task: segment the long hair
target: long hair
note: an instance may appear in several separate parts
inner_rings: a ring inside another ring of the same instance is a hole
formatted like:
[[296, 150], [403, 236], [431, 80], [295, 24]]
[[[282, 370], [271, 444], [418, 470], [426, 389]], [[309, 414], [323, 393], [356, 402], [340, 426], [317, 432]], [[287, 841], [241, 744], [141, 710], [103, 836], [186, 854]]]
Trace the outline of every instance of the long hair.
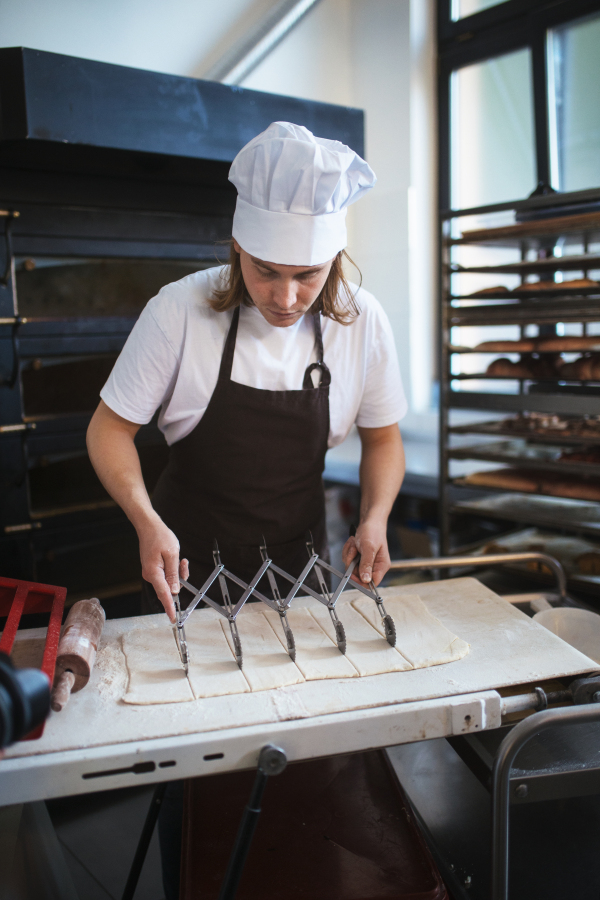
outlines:
[[[310, 309], [310, 313], [319, 313], [343, 325], [349, 325], [360, 313], [360, 309], [356, 301], [355, 296], [343, 272], [343, 259], [345, 258], [358, 270], [361, 284], [363, 275], [344, 249], [338, 253], [333, 261], [324, 286]], [[240, 257], [231, 240], [228, 266], [223, 273], [224, 286], [222, 290], [215, 290], [208, 302], [212, 309], [218, 312], [224, 312], [241, 305], [254, 306], [253, 302], [249, 296], [243, 278]]]

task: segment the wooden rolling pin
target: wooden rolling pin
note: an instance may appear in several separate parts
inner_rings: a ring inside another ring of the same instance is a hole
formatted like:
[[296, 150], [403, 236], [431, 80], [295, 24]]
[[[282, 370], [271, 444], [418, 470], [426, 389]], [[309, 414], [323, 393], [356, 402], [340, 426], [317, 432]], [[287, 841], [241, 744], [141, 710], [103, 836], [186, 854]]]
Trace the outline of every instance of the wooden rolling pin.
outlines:
[[71, 693], [81, 690], [88, 683], [94, 664], [98, 645], [105, 619], [105, 613], [97, 598], [78, 601], [73, 605], [67, 616], [58, 649], [55, 682], [51, 697], [51, 708], [56, 712], [61, 711], [68, 703]]

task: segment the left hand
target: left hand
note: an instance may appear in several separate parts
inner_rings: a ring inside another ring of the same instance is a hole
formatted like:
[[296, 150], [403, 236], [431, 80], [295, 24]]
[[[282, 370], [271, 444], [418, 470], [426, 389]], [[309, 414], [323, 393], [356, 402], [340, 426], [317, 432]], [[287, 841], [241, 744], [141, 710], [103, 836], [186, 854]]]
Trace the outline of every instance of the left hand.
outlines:
[[356, 572], [351, 576], [353, 581], [367, 585], [373, 580], [377, 586], [390, 567], [390, 559], [387, 542], [387, 522], [364, 520], [358, 527], [355, 536], [349, 538], [342, 551], [342, 556], [345, 569], [359, 553], [361, 558], [358, 571], [359, 579]]

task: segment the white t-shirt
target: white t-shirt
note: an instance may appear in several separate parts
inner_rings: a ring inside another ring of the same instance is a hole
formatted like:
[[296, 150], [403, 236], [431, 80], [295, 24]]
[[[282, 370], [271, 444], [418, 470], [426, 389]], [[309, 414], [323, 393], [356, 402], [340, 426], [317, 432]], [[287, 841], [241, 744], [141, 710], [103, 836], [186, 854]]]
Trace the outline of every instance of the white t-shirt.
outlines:
[[[221, 276], [224, 266], [199, 271], [166, 286], [146, 305], [133, 329], [100, 396], [115, 413], [132, 422], [146, 425], [161, 406], [158, 424], [170, 446], [188, 435], [201, 420], [216, 386], [225, 340], [232, 320], [232, 312], [213, 312], [207, 301], [216, 288], [222, 288]], [[353, 286], [361, 313], [348, 327], [321, 316], [325, 362], [331, 371], [329, 448], [342, 442], [354, 423], [366, 427], [384, 427], [400, 421], [407, 409], [393, 337], [387, 317], [374, 296]], [[255, 388], [270, 390], [301, 390], [306, 367], [317, 360], [313, 320], [309, 314], [287, 328], [271, 326], [256, 307], [241, 307], [231, 380]]]

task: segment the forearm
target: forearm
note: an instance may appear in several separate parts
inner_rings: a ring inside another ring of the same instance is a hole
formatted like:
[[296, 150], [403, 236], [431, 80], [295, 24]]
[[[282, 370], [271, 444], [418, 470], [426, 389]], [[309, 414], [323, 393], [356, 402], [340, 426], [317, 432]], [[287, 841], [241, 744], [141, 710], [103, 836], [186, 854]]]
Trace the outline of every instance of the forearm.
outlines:
[[102, 403], [91, 420], [87, 435], [88, 452], [93, 466], [101, 482], [110, 495], [123, 510], [138, 532], [144, 528], [147, 523], [157, 519], [143, 480], [139, 457], [134, 441], [135, 434], [139, 428], [131, 423], [125, 423]]
[[360, 554], [359, 578], [354, 572], [352, 580], [368, 583], [372, 580], [378, 585], [389, 568], [390, 561], [387, 543], [387, 519], [400, 489], [405, 469], [404, 451], [398, 427], [394, 425], [376, 429], [359, 428], [362, 448], [360, 470], [361, 497], [360, 520], [355, 536], [350, 537], [343, 549], [343, 562], [347, 566], [356, 555]]
[[404, 450], [399, 430], [396, 426], [383, 429], [359, 429], [362, 443], [362, 451], [360, 467], [361, 502], [360, 511], [360, 523], [367, 522], [386, 523], [401, 486], [405, 471], [405, 463]]

